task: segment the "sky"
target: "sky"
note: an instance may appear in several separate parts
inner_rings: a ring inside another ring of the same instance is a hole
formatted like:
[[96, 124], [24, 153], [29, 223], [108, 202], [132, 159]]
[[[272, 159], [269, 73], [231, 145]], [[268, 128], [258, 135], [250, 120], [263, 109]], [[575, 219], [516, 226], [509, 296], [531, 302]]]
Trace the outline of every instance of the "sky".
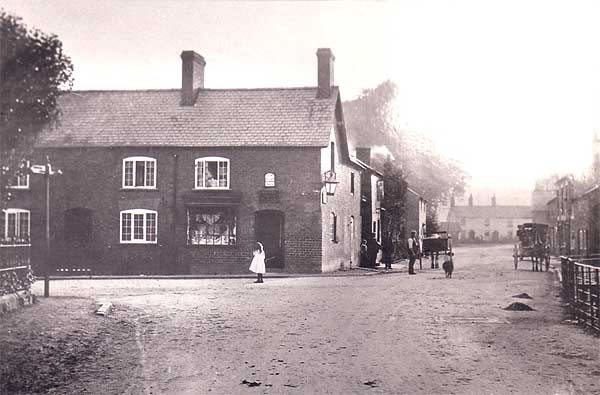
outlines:
[[180, 88], [181, 82], [180, 51], [195, 50], [206, 58], [206, 88], [294, 87], [316, 85], [316, 48], [329, 46], [335, 55], [335, 83], [340, 86], [343, 101], [350, 99], [388, 79], [398, 85], [396, 108], [398, 126], [428, 136], [443, 155], [459, 161], [468, 174], [469, 190], [475, 192], [475, 201], [484, 205], [492, 194], [498, 195], [498, 204], [528, 203], [527, 195], [537, 179], [556, 173], [582, 175], [591, 164], [593, 135], [600, 127], [600, 1], [507, 0], [503, 1], [360, 1], [236, 2], [159, 0], [85, 1], [59, 1], [3, 0], [2, 8], [21, 17], [28, 26], [58, 35], [74, 64], [75, 90]]

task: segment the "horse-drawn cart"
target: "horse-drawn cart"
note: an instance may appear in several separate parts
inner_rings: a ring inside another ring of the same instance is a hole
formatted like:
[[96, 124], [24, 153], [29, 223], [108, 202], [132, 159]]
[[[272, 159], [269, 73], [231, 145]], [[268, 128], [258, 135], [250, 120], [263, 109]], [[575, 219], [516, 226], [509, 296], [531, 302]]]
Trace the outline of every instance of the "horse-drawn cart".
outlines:
[[[427, 236], [422, 239], [422, 255], [431, 257], [431, 268], [439, 268], [438, 258], [440, 254], [448, 255], [452, 260], [452, 240], [450, 235], [447, 232], [443, 231], [441, 232], [432, 232], [427, 234]], [[422, 264], [421, 260], [419, 264]]]
[[533, 271], [542, 271], [542, 265], [545, 264], [546, 271], [548, 271], [550, 259], [549, 247], [547, 242], [549, 225], [537, 223], [525, 223], [521, 225], [518, 225], [517, 236], [519, 240], [518, 244], [515, 244], [513, 254], [515, 271], [518, 267], [518, 262], [527, 257], [531, 258]]

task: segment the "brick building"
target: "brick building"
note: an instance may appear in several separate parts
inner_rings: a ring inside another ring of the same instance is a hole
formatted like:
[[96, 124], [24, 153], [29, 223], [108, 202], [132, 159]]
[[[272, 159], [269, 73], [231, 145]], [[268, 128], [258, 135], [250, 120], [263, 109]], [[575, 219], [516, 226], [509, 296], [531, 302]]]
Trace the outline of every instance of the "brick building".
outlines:
[[[93, 273], [124, 274], [157, 273], [247, 273], [256, 240], [265, 245], [268, 271], [307, 272], [325, 272], [357, 264], [361, 224], [360, 209], [361, 167], [350, 160], [339, 89], [333, 82], [333, 55], [330, 49], [318, 49], [317, 87], [269, 89], [204, 89], [205, 58], [192, 51], [182, 52], [182, 88], [174, 90], [111, 91], [81, 91], [65, 94], [60, 100], [61, 115], [59, 127], [43, 132], [37, 144], [36, 163], [48, 155], [54, 167], [62, 169], [63, 175], [52, 178], [51, 195], [52, 259], [56, 267], [74, 265], [92, 268]], [[30, 208], [33, 240], [43, 240], [43, 183], [32, 183], [30, 192], [34, 198]], [[44, 259], [42, 245], [34, 243], [34, 263]], [[338, 187], [333, 195], [326, 193], [324, 175]]]
[[554, 220], [551, 229], [551, 248], [555, 254], [564, 255], [583, 255], [596, 254], [600, 252], [600, 189], [598, 185], [579, 193], [575, 187], [575, 179], [571, 176], [566, 176], [556, 181], [556, 197], [548, 202], [548, 209], [552, 211]]

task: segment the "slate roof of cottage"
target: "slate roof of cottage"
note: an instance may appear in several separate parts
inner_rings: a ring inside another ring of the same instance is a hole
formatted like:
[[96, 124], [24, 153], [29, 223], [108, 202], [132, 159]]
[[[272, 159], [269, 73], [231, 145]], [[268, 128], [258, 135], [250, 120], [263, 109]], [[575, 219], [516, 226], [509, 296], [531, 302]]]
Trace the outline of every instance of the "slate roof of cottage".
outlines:
[[500, 206], [457, 206], [451, 207], [447, 218], [459, 219], [460, 218], [516, 218], [532, 218], [532, 210], [530, 206]]
[[63, 95], [58, 102], [62, 113], [57, 126], [42, 132], [36, 145], [40, 147], [166, 146], [213, 147], [220, 146], [327, 146], [334, 121], [336, 105], [339, 97], [339, 89], [335, 87], [330, 98], [317, 100], [317, 87], [302, 88], [248, 89], [200, 89], [195, 106], [180, 106], [180, 90], [88, 91], [74, 91]]

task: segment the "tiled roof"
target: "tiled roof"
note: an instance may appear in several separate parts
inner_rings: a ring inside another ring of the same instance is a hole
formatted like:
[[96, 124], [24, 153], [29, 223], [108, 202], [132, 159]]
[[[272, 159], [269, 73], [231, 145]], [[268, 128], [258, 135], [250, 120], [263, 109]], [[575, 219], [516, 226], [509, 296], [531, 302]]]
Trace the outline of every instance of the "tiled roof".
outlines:
[[530, 206], [455, 206], [450, 208], [448, 216], [449, 219], [470, 218], [527, 218], [532, 218], [532, 210]]
[[334, 122], [336, 104], [339, 94], [335, 87], [329, 99], [317, 99], [317, 87], [308, 88], [200, 90], [195, 106], [180, 106], [180, 90], [102, 91], [76, 91], [65, 94], [60, 98], [59, 105], [62, 113], [58, 126], [41, 134], [37, 145], [43, 147], [112, 146], [311, 146], [324, 146], [328, 144], [331, 128]]

